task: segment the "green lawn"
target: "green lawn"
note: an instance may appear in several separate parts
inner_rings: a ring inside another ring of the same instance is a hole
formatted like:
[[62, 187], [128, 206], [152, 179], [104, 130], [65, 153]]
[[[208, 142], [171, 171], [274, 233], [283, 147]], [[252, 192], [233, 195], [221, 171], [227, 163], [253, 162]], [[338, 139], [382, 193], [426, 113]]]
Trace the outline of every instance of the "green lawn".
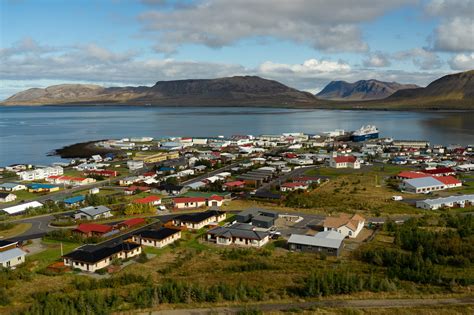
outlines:
[[63, 254], [67, 254], [76, 248], [82, 245], [82, 244], [71, 242], [62, 242], [51, 240], [42, 240], [42, 244], [46, 247], [46, 249], [38, 253], [31, 255], [27, 256], [27, 261], [34, 261], [38, 264], [35, 266], [39, 269], [45, 268], [50, 264], [57, 261], [61, 258], [61, 242], [63, 247]]

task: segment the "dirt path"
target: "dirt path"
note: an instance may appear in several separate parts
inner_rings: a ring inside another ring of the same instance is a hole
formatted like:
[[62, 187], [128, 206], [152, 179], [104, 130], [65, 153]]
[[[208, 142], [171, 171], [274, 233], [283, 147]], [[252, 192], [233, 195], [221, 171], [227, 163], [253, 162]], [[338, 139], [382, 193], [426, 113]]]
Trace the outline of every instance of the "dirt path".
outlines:
[[244, 309], [257, 309], [264, 312], [286, 311], [294, 309], [307, 309], [316, 307], [329, 308], [389, 308], [426, 307], [447, 306], [474, 305], [474, 296], [468, 296], [470, 297], [458, 298], [434, 299], [377, 299], [355, 300], [333, 300], [306, 302], [301, 302], [282, 304], [275, 303], [271, 304], [248, 304], [241, 307], [228, 307], [206, 308], [184, 309], [166, 310], [160, 311], [144, 312], [139, 314], [168, 315], [187, 315], [222, 314], [235, 314]]

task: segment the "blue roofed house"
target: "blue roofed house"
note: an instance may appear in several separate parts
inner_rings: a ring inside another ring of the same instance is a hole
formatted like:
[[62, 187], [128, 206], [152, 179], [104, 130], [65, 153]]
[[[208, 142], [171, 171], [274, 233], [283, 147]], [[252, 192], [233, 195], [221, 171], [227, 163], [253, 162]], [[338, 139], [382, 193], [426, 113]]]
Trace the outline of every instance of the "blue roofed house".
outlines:
[[63, 201], [66, 206], [73, 206], [81, 204], [85, 201], [85, 196], [83, 195], [78, 195], [80, 196], [76, 196], [69, 198], [68, 198], [64, 200]]
[[77, 211], [74, 215], [75, 220], [94, 220], [102, 218], [108, 218], [113, 216], [110, 209], [108, 207], [102, 206], [87, 206], [89, 207], [82, 208]]

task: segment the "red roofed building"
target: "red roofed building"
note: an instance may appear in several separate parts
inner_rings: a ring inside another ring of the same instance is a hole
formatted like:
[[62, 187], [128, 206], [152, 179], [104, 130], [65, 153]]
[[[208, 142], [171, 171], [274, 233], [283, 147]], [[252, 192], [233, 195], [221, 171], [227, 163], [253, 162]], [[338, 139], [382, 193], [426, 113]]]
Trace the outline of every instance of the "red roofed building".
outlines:
[[242, 188], [245, 186], [245, 182], [243, 181], [231, 181], [233, 182], [228, 182], [223, 184], [223, 187], [227, 190], [231, 190], [235, 189]]
[[424, 173], [412, 171], [403, 171], [396, 175], [396, 178], [402, 180], [407, 179], [411, 179], [427, 177], [430, 176]]
[[337, 156], [336, 157], [332, 157], [330, 161], [330, 167], [337, 168], [348, 168], [359, 169], [360, 167], [360, 163], [355, 156]]
[[142, 198], [134, 200], [133, 199], [133, 203], [142, 204], [146, 204], [157, 205], [161, 204], [161, 198], [157, 196], [152, 196], [154, 195], [150, 196], [149, 196]]
[[438, 176], [445, 176], [456, 175], [456, 171], [453, 169], [449, 167], [445, 167], [441, 168], [431, 169], [426, 169], [422, 172], [429, 175], [437, 177]]
[[131, 228], [135, 226], [141, 225], [146, 223], [145, 219], [143, 218], [133, 218], [128, 220], [127, 220], [120, 223], [118, 225], [119, 228]]
[[224, 201], [224, 198], [220, 196], [216, 195], [214, 195], [207, 199], [208, 206], [212, 206], [217, 207], [223, 206], [222, 205]]
[[308, 184], [304, 182], [287, 182], [289, 183], [285, 183], [280, 186], [280, 190], [283, 192], [286, 192], [298, 190], [307, 190], [308, 188]]
[[128, 187], [124, 190], [126, 195], [132, 195], [137, 191], [144, 192], [148, 192], [150, 191], [150, 187], [146, 186], [137, 186], [133, 185], [129, 187]]
[[202, 197], [179, 197], [173, 199], [173, 203], [175, 208], [180, 209], [190, 209], [202, 207], [206, 205], [206, 198]]
[[101, 236], [109, 232], [113, 229], [111, 226], [99, 224], [89, 223], [81, 223], [83, 224], [79, 224], [77, 228], [72, 231], [72, 232], [80, 235], [84, 237]]
[[321, 179], [317, 177], [305, 176], [302, 176], [291, 179], [295, 182], [302, 182], [307, 184], [318, 183], [318, 185], [321, 181]]
[[83, 172], [85, 173], [83, 174], [90, 175], [96, 175], [106, 177], [115, 177], [119, 175], [120, 174], [116, 171], [112, 170], [87, 170]]
[[147, 172], [142, 175], [145, 177], [155, 177], [156, 175], [156, 173], [154, 172]]
[[433, 178], [441, 182], [447, 186], [449, 188], [461, 187], [462, 186], [462, 182], [452, 176], [438, 176]]

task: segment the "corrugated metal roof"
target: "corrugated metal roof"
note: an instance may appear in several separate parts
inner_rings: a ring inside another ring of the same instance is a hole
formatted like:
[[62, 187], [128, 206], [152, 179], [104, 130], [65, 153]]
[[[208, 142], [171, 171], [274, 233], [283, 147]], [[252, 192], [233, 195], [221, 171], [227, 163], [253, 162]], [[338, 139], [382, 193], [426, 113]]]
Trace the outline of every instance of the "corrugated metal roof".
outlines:
[[1, 252], [0, 253], [0, 262], [4, 263], [5, 262], [12, 260], [12, 259], [26, 255], [26, 253], [22, 250], [18, 248], [13, 248], [13, 249]]
[[405, 183], [416, 188], [429, 187], [433, 186], [437, 186], [444, 185], [443, 183], [432, 177], [422, 177], [424, 178], [420, 178], [410, 179], [404, 180]]
[[301, 235], [297, 234], [292, 234], [287, 242], [289, 243], [313, 246], [319, 247], [334, 248], [339, 248], [344, 238], [343, 234], [333, 231], [327, 231], [318, 233], [314, 236]]

